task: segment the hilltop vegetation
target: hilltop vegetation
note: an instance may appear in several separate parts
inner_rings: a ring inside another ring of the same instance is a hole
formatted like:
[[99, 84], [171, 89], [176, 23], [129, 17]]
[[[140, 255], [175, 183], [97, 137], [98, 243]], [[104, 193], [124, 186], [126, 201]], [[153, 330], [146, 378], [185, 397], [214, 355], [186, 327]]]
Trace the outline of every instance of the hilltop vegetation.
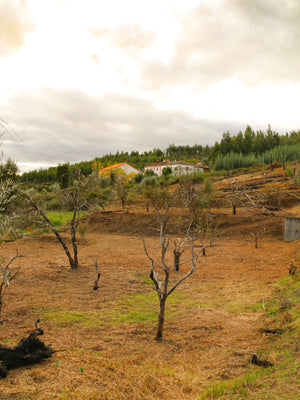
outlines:
[[[91, 161], [83, 161], [75, 165], [64, 164], [72, 173], [79, 166], [83, 174], [87, 176], [100, 167], [105, 167], [118, 163], [126, 162], [142, 171], [145, 165], [157, 161], [161, 161], [165, 158], [180, 161], [185, 161], [193, 163], [200, 161], [216, 170], [227, 170], [250, 166], [260, 163], [270, 164], [271, 160], [280, 163], [288, 161], [294, 161], [300, 158], [300, 131], [294, 131], [281, 135], [273, 130], [269, 127], [266, 131], [253, 131], [251, 127], [247, 126], [245, 131], [232, 136], [229, 132], [224, 133], [220, 142], [216, 142], [213, 146], [195, 144], [194, 146], [184, 145], [178, 145], [170, 144], [168, 148], [163, 150], [155, 148], [151, 151], [141, 153], [137, 151], [127, 152], [119, 152], [98, 157]], [[60, 175], [59, 166], [46, 169], [32, 171], [24, 174], [20, 178], [22, 182], [41, 183], [54, 183]], [[272, 156], [269, 154], [272, 149]]]

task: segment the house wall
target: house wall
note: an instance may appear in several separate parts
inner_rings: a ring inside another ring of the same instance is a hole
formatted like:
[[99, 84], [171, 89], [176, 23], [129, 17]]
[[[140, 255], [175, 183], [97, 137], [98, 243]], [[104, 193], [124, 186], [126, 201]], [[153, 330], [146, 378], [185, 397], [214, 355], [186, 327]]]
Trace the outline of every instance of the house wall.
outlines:
[[121, 169], [122, 170], [128, 175], [132, 173], [136, 174], [140, 173], [138, 172], [140, 171], [135, 168], [129, 165], [125, 164], [117, 168], [117, 169]]
[[172, 174], [177, 175], [185, 175], [190, 174], [196, 172], [203, 172], [203, 168], [199, 167], [196, 167], [192, 165], [172, 164], [168, 165], [169, 164], [164, 165], [160, 165], [156, 166], [146, 167], [145, 170], [153, 170], [156, 175], [161, 176], [162, 174], [163, 169], [169, 167], [172, 169]]

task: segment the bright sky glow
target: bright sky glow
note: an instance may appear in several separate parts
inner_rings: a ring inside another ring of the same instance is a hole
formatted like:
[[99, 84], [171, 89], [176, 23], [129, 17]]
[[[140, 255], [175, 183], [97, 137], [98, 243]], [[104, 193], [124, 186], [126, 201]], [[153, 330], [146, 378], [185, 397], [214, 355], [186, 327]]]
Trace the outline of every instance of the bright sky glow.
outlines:
[[0, 97], [1, 115], [15, 130], [22, 139], [21, 143], [7, 136], [3, 144], [4, 153], [20, 163], [47, 165], [68, 161], [73, 162], [90, 159], [108, 152], [139, 150], [144, 151], [155, 147], [164, 148], [171, 144], [213, 144], [227, 130], [235, 134], [250, 124], [253, 129], [266, 129], [268, 124], [281, 133], [300, 129], [300, 115], [298, 109], [300, 82], [300, 2], [296, 0], [254, 0], [247, 2], [240, 0], [163, 0], [129, 0], [125, 2], [121, 0], [0, 0]]

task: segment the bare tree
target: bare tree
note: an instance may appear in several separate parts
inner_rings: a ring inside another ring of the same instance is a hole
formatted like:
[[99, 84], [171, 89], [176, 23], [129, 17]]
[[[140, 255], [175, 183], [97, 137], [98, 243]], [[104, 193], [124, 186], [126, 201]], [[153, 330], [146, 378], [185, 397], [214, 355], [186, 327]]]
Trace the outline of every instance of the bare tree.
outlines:
[[[189, 250], [189, 256], [180, 265], [186, 265], [180, 278], [177, 274], [175, 280], [171, 280], [171, 275], [174, 270], [175, 265], [167, 262], [168, 257], [167, 253], [172, 242], [167, 232], [168, 223], [170, 219], [171, 206], [174, 204], [174, 199], [166, 189], [161, 190], [156, 190], [151, 199], [155, 212], [158, 218], [159, 224], [160, 255], [159, 259], [153, 257], [150, 253], [143, 238], [144, 250], [146, 255], [150, 261], [151, 270], [150, 277], [155, 287], [159, 301], [159, 311], [156, 338], [156, 340], [161, 340], [163, 336], [163, 332], [165, 315], [166, 300], [182, 282], [190, 276], [195, 270], [201, 249], [197, 248], [195, 244], [197, 237], [192, 229], [192, 223], [187, 227], [181, 239], [177, 239], [177, 249], [184, 243], [188, 244]], [[162, 281], [159, 277], [159, 273], [163, 274]], [[179, 264], [176, 266], [179, 268]]]
[[239, 187], [237, 186], [235, 178], [230, 181], [230, 189], [232, 194], [231, 195], [231, 199], [233, 215], [236, 215], [236, 209], [239, 198], [238, 191], [239, 191]]
[[80, 211], [85, 208], [86, 204], [84, 194], [86, 191], [88, 181], [84, 179], [81, 173], [79, 168], [75, 171], [76, 184], [70, 189], [66, 189], [66, 194], [72, 202], [73, 206], [73, 213], [72, 218], [70, 224], [70, 233], [71, 237], [72, 251], [68, 247], [65, 240], [51, 222], [42, 209], [32, 198], [29, 193], [18, 189], [19, 194], [31, 207], [34, 210], [41, 216], [45, 224], [55, 235], [62, 246], [68, 258], [71, 269], [76, 269], [79, 265], [78, 258], [78, 254], [76, 232], [79, 224], [80, 216]]
[[[6, 176], [6, 180], [0, 181], [0, 245], [6, 240], [13, 230], [13, 224], [14, 216], [9, 216], [6, 212], [8, 206], [15, 196], [16, 184]], [[11, 256], [10, 260], [5, 264], [5, 260], [3, 257], [0, 261], [0, 315], [2, 310], [3, 300], [4, 297], [8, 288], [17, 275], [18, 271], [13, 273], [10, 268], [10, 266], [14, 260], [20, 257], [17, 252], [16, 256]]]
[[250, 232], [251, 237], [252, 236], [254, 243], [255, 249], [258, 249], [258, 244], [262, 239], [262, 238], [265, 233], [266, 229], [264, 226], [263, 228], [254, 232]]
[[5, 295], [7, 290], [11, 283], [16, 277], [19, 271], [12, 272], [10, 268], [11, 263], [18, 258], [23, 256], [17, 253], [15, 256], [11, 256], [10, 261], [3, 266], [4, 260], [3, 258], [1, 263], [0, 278], [0, 316], [1, 314], [3, 303], [3, 299]]
[[[13, 223], [14, 219], [14, 215], [9, 215], [7, 211], [9, 204], [12, 202], [16, 195], [17, 186], [14, 179], [18, 170], [17, 165], [9, 159], [5, 164], [0, 162], [0, 246], [5, 241], [14, 230]], [[12, 272], [10, 266], [14, 260], [22, 256], [18, 253], [14, 256], [11, 256], [10, 260], [5, 263], [4, 256], [0, 261], [0, 314], [1, 314], [3, 303], [3, 299], [10, 284], [16, 278], [18, 271]], [[0, 127], [2, 131], [0, 134], [0, 139], [5, 133], [12, 137], [15, 136], [19, 137], [6, 121], [0, 117]], [[2, 159], [2, 152], [0, 155], [0, 160]]]

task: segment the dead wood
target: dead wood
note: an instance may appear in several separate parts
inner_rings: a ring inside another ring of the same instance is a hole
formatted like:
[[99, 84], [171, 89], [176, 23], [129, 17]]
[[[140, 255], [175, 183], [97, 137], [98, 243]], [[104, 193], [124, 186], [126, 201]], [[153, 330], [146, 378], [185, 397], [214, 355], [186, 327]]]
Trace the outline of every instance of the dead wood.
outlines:
[[265, 359], [261, 359], [256, 355], [258, 354], [254, 353], [251, 358], [250, 361], [250, 363], [260, 366], [265, 367], [270, 367], [274, 365], [273, 363]]
[[294, 262], [290, 262], [289, 273], [289, 275], [294, 276], [295, 276], [297, 271], [297, 267], [292, 263]]
[[272, 329], [264, 328], [260, 328], [260, 330], [262, 333], [269, 334], [281, 334], [284, 332], [280, 329]]
[[46, 358], [50, 358], [55, 351], [49, 346], [47, 346], [41, 341], [37, 338], [37, 334], [42, 334], [39, 332], [31, 333], [27, 338], [23, 338], [15, 347], [11, 348], [0, 345], [0, 378], [4, 378], [8, 375], [8, 370], [25, 366], [35, 364]]
[[93, 290], [97, 290], [99, 288], [99, 284], [100, 274], [101, 276], [99, 269], [98, 264], [96, 259], [95, 264], [96, 274], [97, 274], [93, 289]]

